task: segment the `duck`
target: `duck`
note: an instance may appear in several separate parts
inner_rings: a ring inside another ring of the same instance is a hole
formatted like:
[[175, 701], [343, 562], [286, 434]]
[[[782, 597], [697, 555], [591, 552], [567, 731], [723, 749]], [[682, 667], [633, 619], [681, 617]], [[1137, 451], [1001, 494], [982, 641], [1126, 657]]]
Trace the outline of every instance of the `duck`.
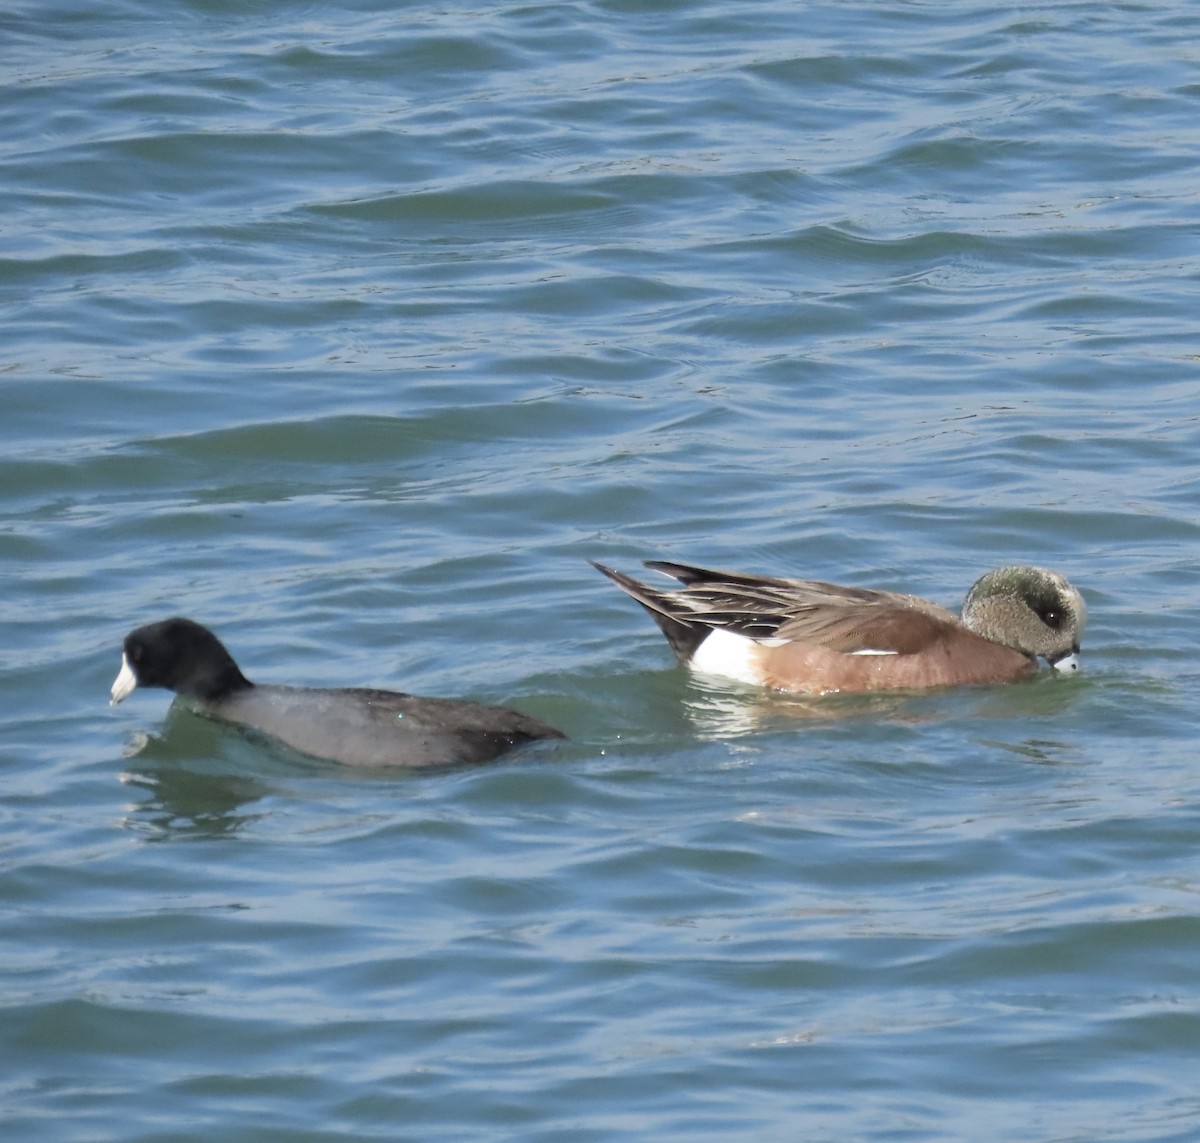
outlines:
[[251, 683], [219, 638], [202, 624], [183, 617], [173, 617], [133, 629], [123, 640], [121, 668], [111, 688], [110, 706], [119, 704], [140, 686], [170, 689], [197, 713], [277, 741], [312, 758], [359, 767], [440, 767], [488, 762], [511, 749], [536, 740], [565, 738], [561, 731], [528, 715], [500, 706], [367, 688], [322, 688]]
[[650, 613], [680, 661], [703, 675], [797, 694], [816, 695], [1007, 683], [1035, 674], [1040, 658], [1064, 675], [1080, 670], [1080, 641], [1088, 619], [1084, 599], [1062, 574], [1040, 567], [1013, 565], [986, 572], [970, 589], [959, 616], [919, 596], [807, 580], [742, 574], [653, 559], [643, 566], [677, 580], [682, 589], [662, 590], [592, 560], [593, 565]]

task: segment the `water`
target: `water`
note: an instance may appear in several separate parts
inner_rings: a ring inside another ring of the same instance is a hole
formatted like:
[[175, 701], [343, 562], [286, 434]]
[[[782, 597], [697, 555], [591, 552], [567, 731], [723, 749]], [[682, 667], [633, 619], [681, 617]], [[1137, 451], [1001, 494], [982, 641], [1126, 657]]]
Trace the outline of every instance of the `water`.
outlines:
[[[1200, 403], [1195, 315], [1200, 217], [1200, 17], [1191, 5], [741, 4], [144, 4], [10, 4], [0, 19], [0, 345], [2, 824], [0, 835], [0, 1136], [7, 1140], [659, 1139], [1190, 1140], [1200, 1135], [1197, 679]], [[806, 703], [701, 685], [677, 671], [650, 620], [586, 564], [659, 557], [910, 590], [955, 606], [981, 570], [1018, 559], [1060, 568], [1084, 591], [1092, 614], [1083, 677], [911, 698]], [[384, 686], [513, 703], [571, 735], [486, 768], [442, 774], [359, 774], [283, 756], [139, 693], [115, 711], [105, 705], [127, 629], [174, 612], [210, 623], [261, 681]]]

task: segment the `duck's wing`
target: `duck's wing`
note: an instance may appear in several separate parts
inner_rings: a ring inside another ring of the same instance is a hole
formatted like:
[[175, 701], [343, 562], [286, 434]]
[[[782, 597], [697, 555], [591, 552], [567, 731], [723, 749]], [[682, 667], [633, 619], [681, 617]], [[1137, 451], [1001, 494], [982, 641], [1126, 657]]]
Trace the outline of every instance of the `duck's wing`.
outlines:
[[775, 638], [790, 643], [810, 644], [844, 654], [868, 655], [872, 654], [905, 655], [917, 654], [963, 630], [957, 618], [930, 605], [914, 606], [902, 598], [899, 602], [887, 599], [843, 605], [834, 602], [798, 606], [776, 631]]
[[710, 629], [719, 628], [759, 641], [807, 643], [845, 654], [915, 654], [961, 626], [953, 614], [925, 600], [897, 593], [837, 585], [819, 581], [752, 576], [663, 561], [648, 561], [645, 566], [673, 577], [685, 585], [682, 591], [660, 591], [600, 565], [596, 565], [652, 613], [671, 639], [660, 617], [702, 633], [696, 645]]

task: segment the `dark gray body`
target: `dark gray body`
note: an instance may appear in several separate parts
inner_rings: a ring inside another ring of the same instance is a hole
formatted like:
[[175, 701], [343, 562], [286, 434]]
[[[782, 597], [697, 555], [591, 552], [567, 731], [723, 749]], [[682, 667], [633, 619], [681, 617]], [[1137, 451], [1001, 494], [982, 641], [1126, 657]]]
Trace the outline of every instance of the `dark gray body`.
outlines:
[[172, 691], [198, 713], [257, 732], [313, 757], [359, 767], [424, 767], [486, 762], [518, 745], [537, 739], [565, 737], [558, 729], [506, 707], [367, 688], [319, 688], [254, 684], [245, 677], [221, 641], [208, 629], [190, 619], [175, 617], [132, 630], [124, 639], [121, 670], [112, 686], [111, 703], [118, 704], [138, 687], [161, 687]]
[[303, 754], [357, 767], [427, 767], [486, 762], [522, 743], [542, 738], [563, 738], [561, 732], [533, 718], [503, 707], [457, 700], [424, 697], [367, 688], [325, 689], [269, 685], [256, 685], [215, 701], [184, 700], [198, 713], [272, 737]]

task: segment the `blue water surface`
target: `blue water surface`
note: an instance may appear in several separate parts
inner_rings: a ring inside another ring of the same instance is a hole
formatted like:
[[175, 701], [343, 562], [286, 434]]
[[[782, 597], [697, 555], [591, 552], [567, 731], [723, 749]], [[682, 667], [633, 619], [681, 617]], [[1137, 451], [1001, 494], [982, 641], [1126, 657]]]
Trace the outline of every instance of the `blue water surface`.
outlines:
[[[1200, 707], [1200, 471], [1200, 11], [1191, 3], [680, 3], [84, 2], [17, 0], [0, 13], [0, 742], [0, 1138], [22, 1143], [387, 1140], [1194, 1140], [1200, 1136]], [[688, 678], [647, 616], [586, 563], [595, 558], [631, 571], [649, 557], [904, 590], [956, 607], [981, 571], [1015, 561], [1057, 567], [1082, 589], [1091, 613], [1082, 676], [920, 696], [804, 701]], [[295, 757], [172, 707], [161, 690], [106, 707], [126, 631], [174, 613], [216, 628], [252, 679], [320, 685], [374, 685], [516, 705], [571, 736], [469, 771], [360, 773]]]

